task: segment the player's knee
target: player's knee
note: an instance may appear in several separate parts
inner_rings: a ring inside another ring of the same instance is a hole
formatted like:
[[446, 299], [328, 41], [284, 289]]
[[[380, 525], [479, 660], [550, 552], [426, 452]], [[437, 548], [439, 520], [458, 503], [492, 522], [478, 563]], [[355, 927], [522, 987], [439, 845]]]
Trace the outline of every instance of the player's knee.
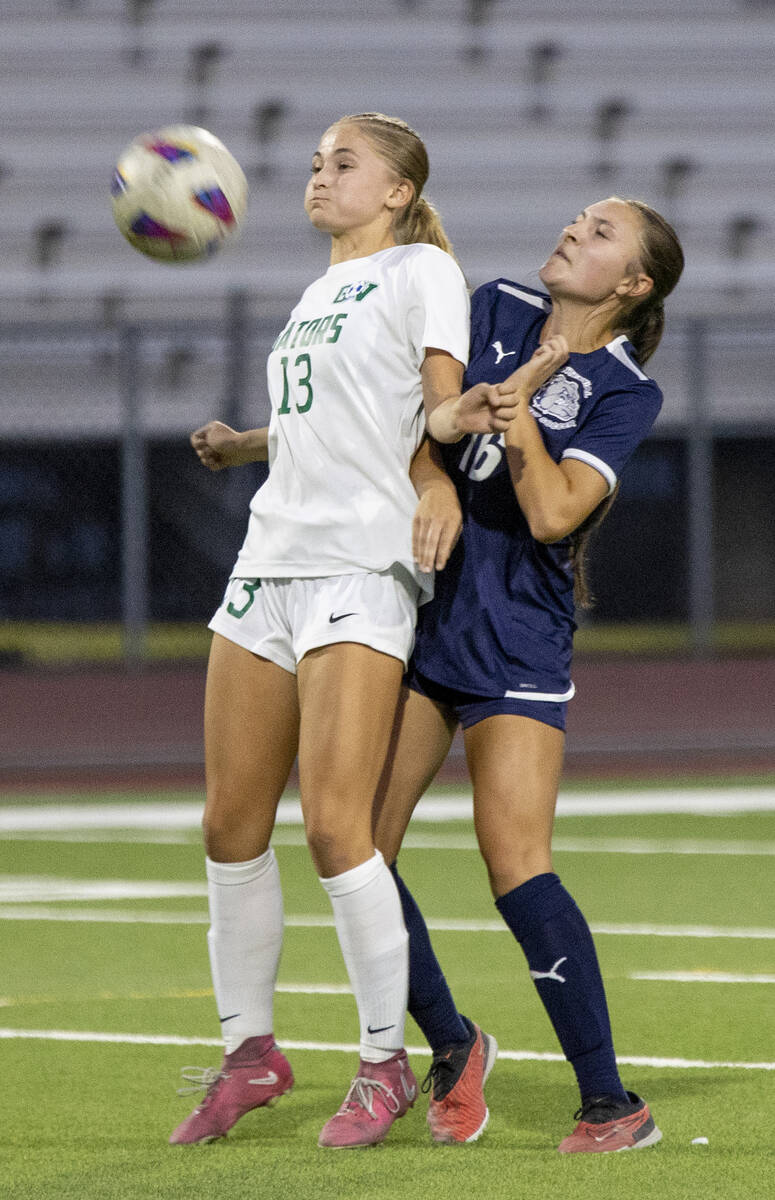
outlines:
[[233, 822], [226, 822], [220, 817], [212, 814], [203, 816], [202, 826], [204, 847], [207, 856], [216, 861], [226, 861], [233, 860], [233, 844], [235, 831]]
[[261, 849], [253, 832], [253, 824], [248, 806], [216, 788], [209, 788], [202, 823], [203, 838], [206, 854], [216, 861], [247, 861], [260, 853]]
[[337, 827], [335, 822], [318, 813], [315, 818], [307, 821], [306, 832], [307, 842], [313, 862], [319, 875], [328, 877], [342, 872], [347, 869], [347, 847], [341, 824]]
[[308, 816], [305, 821], [307, 842], [315, 868], [321, 877], [333, 877], [351, 869], [370, 857], [374, 853], [369, 823], [353, 819], [341, 810], [325, 809]]

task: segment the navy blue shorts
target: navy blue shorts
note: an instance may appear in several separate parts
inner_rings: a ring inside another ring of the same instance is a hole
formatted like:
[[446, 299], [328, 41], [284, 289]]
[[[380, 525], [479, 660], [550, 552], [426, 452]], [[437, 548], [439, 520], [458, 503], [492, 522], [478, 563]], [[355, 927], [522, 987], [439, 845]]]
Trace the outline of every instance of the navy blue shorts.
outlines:
[[464, 730], [493, 715], [503, 714], [528, 717], [565, 732], [567, 702], [525, 700], [508, 697], [485, 697], [448, 688], [429, 679], [412, 666], [404, 679], [411, 689], [439, 704], [444, 705], [453, 711]]

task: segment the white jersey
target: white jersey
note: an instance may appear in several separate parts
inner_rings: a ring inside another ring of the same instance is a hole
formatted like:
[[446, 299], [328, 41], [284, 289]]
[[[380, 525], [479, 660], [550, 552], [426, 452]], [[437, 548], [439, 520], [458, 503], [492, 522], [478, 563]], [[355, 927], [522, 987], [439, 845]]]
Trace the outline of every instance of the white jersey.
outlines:
[[244, 578], [275, 578], [326, 576], [384, 570], [397, 563], [404, 565], [426, 592], [432, 590], [432, 577], [418, 571], [411, 554], [411, 526], [418, 499], [407, 473], [425, 429], [420, 369], [428, 347], [443, 350], [465, 365], [469, 347], [469, 298], [463, 274], [451, 256], [429, 244], [391, 247], [368, 257], [335, 264], [305, 291], [269, 355], [267, 371], [272, 410], [269, 431], [269, 477], [252, 499], [248, 531], [232, 575]]

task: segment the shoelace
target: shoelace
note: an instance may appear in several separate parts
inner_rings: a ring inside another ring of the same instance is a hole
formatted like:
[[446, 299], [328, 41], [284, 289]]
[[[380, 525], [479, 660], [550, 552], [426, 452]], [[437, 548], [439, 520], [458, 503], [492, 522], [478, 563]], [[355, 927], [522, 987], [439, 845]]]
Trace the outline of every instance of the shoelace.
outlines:
[[617, 1103], [608, 1096], [589, 1097], [574, 1114], [574, 1120], [587, 1121], [593, 1112], [598, 1113], [597, 1118], [588, 1123], [597, 1124], [603, 1124], [615, 1118], [622, 1105]]
[[451, 1055], [444, 1057], [434, 1058], [421, 1086], [422, 1094], [427, 1094], [433, 1087], [435, 1096], [436, 1089], [443, 1093], [444, 1088], [443, 1081], [445, 1073], [448, 1076], [454, 1073], [454, 1065], [452, 1061]]
[[176, 1089], [179, 1096], [192, 1095], [200, 1091], [209, 1092], [222, 1076], [220, 1069], [211, 1067], [205, 1068], [194, 1066], [181, 1067], [181, 1077], [188, 1082], [191, 1086]]
[[366, 1111], [372, 1120], [379, 1120], [373, 1108], [373, 1099], [375, 1091], [380, 1092], [389, 1111], [398, 1112], [400, 1105], [392, 1089], [387, 1086], [380, 1081], [363, 1076], [359, 1076], [354, 1079], [342, 1105], [342, 1111], [351, 1103], [359, 1105]]

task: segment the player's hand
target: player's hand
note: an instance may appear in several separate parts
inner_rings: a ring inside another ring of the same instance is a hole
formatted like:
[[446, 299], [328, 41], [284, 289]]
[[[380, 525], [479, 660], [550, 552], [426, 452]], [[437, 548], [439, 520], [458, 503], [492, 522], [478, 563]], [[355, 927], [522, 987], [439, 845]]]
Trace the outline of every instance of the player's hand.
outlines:
[[455, 426], [459, 434], [473, 434], [503, 432], [513, 419], [517, 412], [519, 397], [512, 394], [501, 394], [496, 386], [480, 382], [462, 394], [456, 402], [453, 409]]
[[214, 420], [193, 432], [190, 437], [191, 444], [202, 464], [213, 472], [230, 466], [241, 465], [245, 460], [241, 455], [241, 435], [230, 427], [220, 421]]
[[520, 401], [529, 401], [533, 395], [556, 371], [568, 359], [569, 351], [567, 341], [562, 335], [556, 335], [548, 339], [538, 347], [529, 360], [514, 372], [496, 388], [502, 399], [502, 404], [507, 407], [510, 402], [517, 406]]
[[445, 566], [462, 530], [462, 515], [460, 505], [453, 485], [448, 481], [426, 487], [415, 512], [412, 533], [412, 546], [414, 559], [422, 571], [441, 570]]

